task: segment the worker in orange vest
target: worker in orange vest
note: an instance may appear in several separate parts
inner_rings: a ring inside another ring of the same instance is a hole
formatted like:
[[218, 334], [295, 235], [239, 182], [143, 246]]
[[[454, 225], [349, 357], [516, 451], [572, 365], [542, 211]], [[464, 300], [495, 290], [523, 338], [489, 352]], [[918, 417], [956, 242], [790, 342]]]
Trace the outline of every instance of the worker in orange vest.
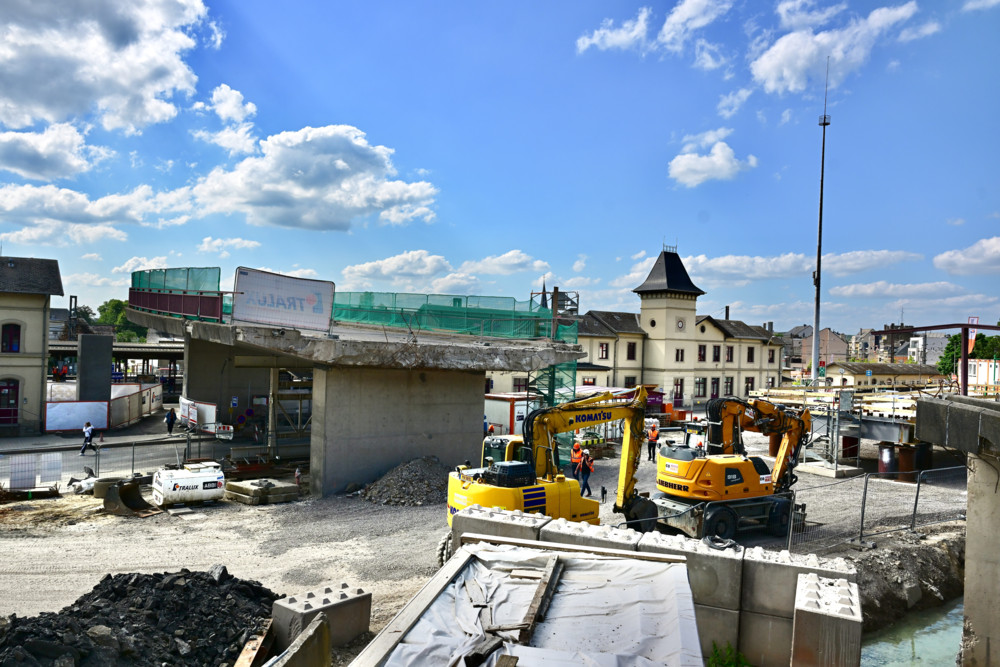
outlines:
[[575, 441], [571, 453], [570, 463], [573, 477], [579, 481], [579, 476], [580, 472], [579, 469], [583, 456], [580, 444]]
[[648, 432], [648, 457], [649, 461], [654, 461], [658, 440], [659, 430], [658, 426], [655, 422], [650, 428]]

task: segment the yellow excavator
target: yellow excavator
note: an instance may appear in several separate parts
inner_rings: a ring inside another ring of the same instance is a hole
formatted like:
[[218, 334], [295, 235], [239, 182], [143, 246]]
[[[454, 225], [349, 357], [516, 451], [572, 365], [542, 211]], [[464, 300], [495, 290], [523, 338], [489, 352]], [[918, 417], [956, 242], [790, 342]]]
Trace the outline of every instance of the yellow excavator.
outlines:
[[625, 391], [597, 393], [555, 406], [532, 411], [525, 419], [521, 438], [504, 436], [486, 438], [480, 467], [459, 466], [449, 474], [447, 517], [450, 526], [453, 514], [471, 505], [544, 514], [553, 517], [599, 524], [599, 503], [593, 499], [581, 497], [579, 482], [563, 475], [555, 435], [604, 423], [624, 420], [623, 453], [627, 450], [634, 453], [632, 487], [644, 437], [643, 422], [646, 400], [645, 388], [641, 387]]
[[[796, 412], [760, 399], [745, 400], [728, 397], [710, 401], [707, 407], [708, 425], [708, 447], [668, 443], [660, 445], [656, 461], [656, 492], [648, 500], [636, 494], [634, 488], [620, 486], [615, 509], [631, 520], [640, 519], [636, 528], [649, 531], [651, 522], [678, 529], [693, 537], [713, 536], [724, 539], [733, 539], [740, 524], [752, 523], [765, 526], [772, 535], [785, 534], [792, 516], [792, 501], [785, 494], [796, 481], [793, 471], [810, 431], [811, 419], [808, 410]], [[746, 455], [741, 436], [743, 431], [759, 432], [780, 440], [773, 471], [761, 457]], [[621, 476], [634, 475], [634, 464], [623, 447]]]

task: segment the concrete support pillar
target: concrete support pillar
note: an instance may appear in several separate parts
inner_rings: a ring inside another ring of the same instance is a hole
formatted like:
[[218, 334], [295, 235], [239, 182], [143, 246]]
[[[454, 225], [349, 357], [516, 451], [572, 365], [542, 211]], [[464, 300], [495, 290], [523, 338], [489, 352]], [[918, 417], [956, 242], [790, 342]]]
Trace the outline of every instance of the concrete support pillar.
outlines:
[[111, 401], [110, 379], [114, 337], [105, 335], [81, 334], [78, 339], [77, 392], [77, 401]]
[[478, 458], [482, 443], [483, 390], [485, 375], [482, 371], [407, 370], [352, 368], [315, 369], [313, 389], [314, 404], [311, 442], [310, 491], [322, 496], [342, 491], [350, 483], [362, 485], [373, 481], [398, 464], [423, 456], [435, 456], [447, 466]]
[[1000, 462], [992, 455], [988, 461], [975, 454], [968, 454], [969, 471], [967, 481], [968, 499], [966, 541], [964, 623], [961, 658], [964, 667], [984, 667], [997, 664], [1000, 659], [1000, 614], [996, 614], [996, 603], [1000, 596], [1000, 579], [997, 574], [1000, 569], [1000, 531], [996, 530], [1000, 522], [1000, 496], [997, 492], [997, 469]]

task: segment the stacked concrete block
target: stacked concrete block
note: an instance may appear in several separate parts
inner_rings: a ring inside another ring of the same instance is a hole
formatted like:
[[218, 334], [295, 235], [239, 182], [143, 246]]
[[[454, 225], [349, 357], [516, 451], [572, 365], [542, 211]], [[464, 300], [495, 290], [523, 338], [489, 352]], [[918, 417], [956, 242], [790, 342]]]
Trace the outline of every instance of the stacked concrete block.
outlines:
[[329, 586], [276, 600], [272, 607], [272, 616], [276, 642], [280, 651], [286, 649], [319, 613], [325, 614], [329, 628], [330, 646], [340, 646], [348, 643], [361, 634], [369, 630], [371, 614], [371, 593], [365, 593], [361, 588], [353, 588], [344, 582], [335, 587]]
[[299, 487], [295, 484], [268, 479], [260, 480], [226, 481], [225, 499], [249, 505], [257, 505], [287, 502], [297, 500], [299, 496]]
[[510, 538], [538, 541], [541, 528], [551, 521], [551, 517], [533, 513], [526, 513], [520, 510], [502, 510], [494, 508], [485, 508], [479, 505], [473, 505], [463, 509], [452, 517], [452, 541], [453, 549], [457, 549], [461, 543], [461, 536], [466, 533], [475, 533]]
[[798, 583], [798, 575], [812, 573], [828, 578], [856, 581], [856, 573], [852, 565], [843, 559], [821, 559], [814, 555], [794, 555], [787, 551], [771, 552], [755, 547], [744, 552], [742, 576], [742, 597], [738, 648], [751, 663], [760, 667], [775, 665], [788, 665], [791, 658], [792, 623], [795, 610], [795, 599]]
[[792, 635], [792, 664], [804, 667], [856, 667], [860, 665], [862, 626], [862, 616], [858, 585], [843, 579], [829, 579], [813, 573], [799, 575], [796, 593]]
[[583, 522], [568, 521], [564, 519], [558, 519], [545, 524], [541, 529], [539, 537], [542, 541], [590, 547], [635, 551], [643, 534], [631, 529], [621, 529], [610, 526], [597, 526]]
[[656, 532], [643, 534], [637, 546], [638, 551], [682, 556], [686, 558], [689, 583], [691, 588], [703, 654], [711, 655], [713, 641], [722, 649], [728, 644], [737, 648], [738, 640], [741, 599], [743, 547], [739, 546], [725, 549], [713, 549], [701, 541], [678, 535], [667, 535]]

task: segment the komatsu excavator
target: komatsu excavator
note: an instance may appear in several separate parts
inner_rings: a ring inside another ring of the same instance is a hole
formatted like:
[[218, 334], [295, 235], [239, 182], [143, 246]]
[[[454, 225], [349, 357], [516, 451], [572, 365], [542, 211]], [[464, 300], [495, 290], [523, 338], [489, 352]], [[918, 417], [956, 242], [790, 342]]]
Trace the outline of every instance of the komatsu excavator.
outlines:
[[647, 393], [643, 387], [627, 391], [598, 393], [552, 407], [531, 411], [524, 421], [522, 441], [506, 436], [486, 439], [480, 468], [461, 466], [449, 473], [447, 517], [450, 526], [453, 514], [471, 505], [544, 514], [555, 518], [599, 524], [599, 503], [593, 499], [580, 497], [580, 484], [573, 478], [566, 478], [561, 469], [555, 435], [608, 422], [624, 420], [623, 450], [634, 452], [633, 471], [638, 462], [644, 438], [643, 423]]
[[[656, 462], [656, 493], [647, 500], [620, 484], [615, 510], [624, 513], [627, 519], [645, 519], [637, 527], [648, 531], [649, 520], [678, 529], [693, 537], [713, 536], [725, 539], [733, 538], [740, 523], [753, 523], [765, 526], [772, 535], [784, 535], [792, 516], [792, 501], [785, 494], [796, 481], [793, 471], [810, 430], [811, 418], [807, 409], [799, 413], [760, 399], [743, 400], [730, 397], [711, 401], [708, 406], [708, 449], [723, 452], [714, 454], [700, 446], [665, 444], [660, 446]], [[747, 456], [742, 440], [742, 431], [758, 432], [781, 439], [773, 471], [761, 457]], [[626, 464], [632, 460], [623, 447], [621, 476], [634, 475], [634, 467]]]

